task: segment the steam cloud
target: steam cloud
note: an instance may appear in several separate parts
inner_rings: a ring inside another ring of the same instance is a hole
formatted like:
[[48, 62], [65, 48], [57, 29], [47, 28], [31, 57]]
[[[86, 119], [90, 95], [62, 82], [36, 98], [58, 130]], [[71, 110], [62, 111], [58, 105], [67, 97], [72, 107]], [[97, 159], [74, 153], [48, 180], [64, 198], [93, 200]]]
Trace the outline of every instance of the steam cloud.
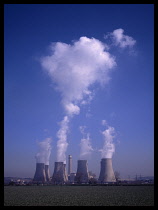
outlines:
[[136, 40], [135, 40], [131, 37], [127, 35], [124, 35], [124, 30], [120, 28], [121, 29], [117, 29], [115, 30], [111, 33], [110, 33], [104, 37], [106, 39], [110, 37], [112, 41], [113, 45], [117, 46], [123, 49], [128, 48], [126, 47], [130, 47], [130, 48], [134, 46], [136, 42]]
[[[65, 116], [61, 122], [61, 126], [57, 134], [58, 139], [57, 146], [57, 157], [58, 161], [66, 161], [65, 157], [65, 153], [68, 145], [67, 141], [68, 123], [73, 116], [80, 114], [80, 106], [89, 103], [93, 98], [93, 85], [97, 83], [103, 86], [109, 82], [110, 78], [109, 74], [111, 70], [116, 66], [115, 58], [108, 52], [109, 48], [106, 44], [94, 38], [90, 38], [83, 36], [77, 41], [73, 41], [72, 44], [68, 44], [60, 42], [52, 43], [50, 47], [50, 55], [41, 58], [41, 64], [50, 77], [52, 81], [56, 86], [56, 90], [61, 93], [61, 103], [63, 107], [65, 112]], [[132, 43], [133, 40], [123, 35], [122, 29], [119, 29], [115, 31], [114, 30], [113, 35], [116, 39], [117, 43], [121, 46], [121, 41], [125, 39], [125, 41], [124, 46], [128, 44], [125, 43]], [[82, 140], [82, 145], [89, 145], [89, 138], [87, 135], [87, 140]]]
[[135, 46], [136, 41], [131, 37], [123, 34], [124, 32], [124, 30], [122, 29], [118, 29], [114, 30], [112, 34], [114, 41], [115, 45], [121, 47], [121, 48], [132, 47], [134, 44]]
[[37, 142], [39, 147], [39, 150], [35, 157], [36, 158], [36, 162], [39, 163], [44, 163], [45, 165], [49, 165], [49, 160], [51, 152], [51, 143], [52, 139], [50, 138], [46, 138], [45, 140], [41, 142]]
[[65, 163], [66, 165], [66, 155], [65, 155], [67, 148], [68, 145], [67, 140], [67, 133], [69, 128], [68, 125], [69, 121], [68, 116], [65, 116], [63, 120], [60, 123], [60, 128], [57, 134], [58, 139], [59, 139], [57, 143], [57, 161], [59, 161], [60, 163], [60, 161]]
[[51, 51], [52, 49], [51, 55], [43, 57], [41, 60], [42, 65], [48, 73], [53, 82], [56, 84], [56, 89], [60, 92], [62, 97], [62, 101], [61, 101], [66, 113], [66, 115], [71, 116], [76, 115], [80, 113], [80, 109], [79, 104], [84, 104], [86, 100], [90, 100], [92, 96], [91, 85], [97, 82], [103, 85], [108, 82], [110, 78], [109, 75], [109, 71], [116, 65], [114, 57], [110, 55], [110, 53], [106, 51], [107, 47], [104, 43], [94, 38], [80, 37], [79, 41], [75, 41], [72, 45], [64, 43], [59, 42], [51, 44]]
[[106, 129], [102, 132], [101, 132], [104, 138], [104, 144], [102, 149], [98, 151], [102, 152], [101, 153], [102, 158], [112, 158], [113, 154], [115, 151], [115, 146], [113, 140], [115, 136], [116, 132], [115, 134], [115, 130], [114, 127], [109, 126], [106, 121], [107, 120], [102, 120], [102, 125], [104, 125], [108, 128]]
[[92, 146], [91, 145], [90, 137], [88, 136], [90, 136], [88, 132], [86, 135], [85, 130], [86, 126], [80, 126], [79, 128], [82, 134], [83, 134], [83, 138], [81, 139], [80, 146], [80, 159], [84, 159], [85, 158], [89, 155], [90, 155], [93, 150]]

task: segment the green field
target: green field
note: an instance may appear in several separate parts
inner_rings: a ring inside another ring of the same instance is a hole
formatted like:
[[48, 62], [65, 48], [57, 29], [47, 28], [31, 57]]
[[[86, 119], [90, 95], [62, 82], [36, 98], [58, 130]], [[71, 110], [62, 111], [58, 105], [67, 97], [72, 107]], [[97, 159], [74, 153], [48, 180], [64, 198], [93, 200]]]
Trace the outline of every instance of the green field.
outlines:
[[154, 206], [154, 186], [4, 186], [4, 206]]

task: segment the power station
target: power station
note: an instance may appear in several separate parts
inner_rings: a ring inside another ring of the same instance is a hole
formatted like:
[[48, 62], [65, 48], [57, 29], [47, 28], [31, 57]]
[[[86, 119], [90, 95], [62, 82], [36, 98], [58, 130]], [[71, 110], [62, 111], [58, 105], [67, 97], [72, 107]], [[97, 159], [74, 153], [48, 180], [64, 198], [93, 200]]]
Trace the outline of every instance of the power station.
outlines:
[[[79, 184], [83, 183], [84, 184], [89, 183], [90, 179], [91, 176], [89, 175], [88, 168], [88, 164], [87, 160], [78, 160], [77, 163], [77, 171], [76, 173], [72, 173], [72, 157], [70, 154], [68, 157], [68, 174], [66, 168], [66, 164], [63, 162], [55, 162], [54, 165], [54, 171], [52, 177], [50, 177], [49, 165], [45, 165], [44, 163], [36, 163], [36, 169], [35, 174], [33, 180], [34, 182], [43, 183], [59, 184], [72, 183], [70, 184], [75, 183]], [[100, 172], [99, 176], [98, 183], [102, 184], [105, 183], [114, 183], [117, 181], [116, 180], [112, 165], [112, 158], [102, 158], [100, 164]]]

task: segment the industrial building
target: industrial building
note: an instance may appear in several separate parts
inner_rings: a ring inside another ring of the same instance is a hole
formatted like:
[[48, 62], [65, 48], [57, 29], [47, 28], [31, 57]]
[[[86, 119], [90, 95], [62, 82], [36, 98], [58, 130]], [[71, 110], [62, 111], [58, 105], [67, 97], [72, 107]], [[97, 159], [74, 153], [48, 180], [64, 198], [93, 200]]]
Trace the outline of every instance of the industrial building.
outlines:
[[[43, 183], [59, 184], [74, 183], [79, 184], [83, 183], [84, 184], [89, 183], [91, 176], [89, 175], [88, 168], [88, 164], [87, 160], [78, 160], [77, 163], [77, 169], [76, 173], [72, 173], [72, 157], [70, 154], [68, 157], [68, 172], [67, 174], [66, 164], [63, 162], [55, 162], [54, 165], [54, 171], [52, 177], [50, 177], [49, 165], [45, 165], [44, 163], [36, 163], [36, 169], [35, 174], [32, 182]], [[112, 159], [110, 158], [102, 158], [100, 164], [100, 173], [98, 181], [98, 183], [102, 184], [103, 183], [114, 183], [117, 181], [116, 180], [112, 165]]]

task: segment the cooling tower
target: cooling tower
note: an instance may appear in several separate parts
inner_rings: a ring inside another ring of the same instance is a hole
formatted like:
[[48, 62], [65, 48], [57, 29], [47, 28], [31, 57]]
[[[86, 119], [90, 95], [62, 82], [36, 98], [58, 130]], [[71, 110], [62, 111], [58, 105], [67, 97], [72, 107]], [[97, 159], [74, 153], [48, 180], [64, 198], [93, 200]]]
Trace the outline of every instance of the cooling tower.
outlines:
[[68, 157], [68, 174], [69, 176], [72, 172], [72, 156], [70, 154]]
[[50, 176], [49, 165], [45, 165], [45, 169], [46, 181], [49, 182], [50, 180]]
[[45, 168], [45, 164], [43, 163], [36, 163], [36, 170], [33, 181], [40, 182], [45, 182], [46, 180]]
[[105, 158], [101, 159], [101, 168], [99, 178], [98, 180], [102, 183], [109, 182], [116, 182], [116, 181], [112, 165], [112, 159], [110, 158]]
[[63, 183], [67, 182], [67, 180], [66, 169], [63, 163], [64, 162], [55, 162], [54, 172], [52, 178], [52, 182], [55, 184]]
[[89, 181], [89, 177], [88, 170], [87, 160], [78, 160], [78, 164], [77, 171], [75, 178], [75, 181], [78, 183], [87, 183]]
[[66, 169], [66, 164], [63, 164], [64, 170], [64, 179], [66, 183], [68, 181], [68, 177]]

